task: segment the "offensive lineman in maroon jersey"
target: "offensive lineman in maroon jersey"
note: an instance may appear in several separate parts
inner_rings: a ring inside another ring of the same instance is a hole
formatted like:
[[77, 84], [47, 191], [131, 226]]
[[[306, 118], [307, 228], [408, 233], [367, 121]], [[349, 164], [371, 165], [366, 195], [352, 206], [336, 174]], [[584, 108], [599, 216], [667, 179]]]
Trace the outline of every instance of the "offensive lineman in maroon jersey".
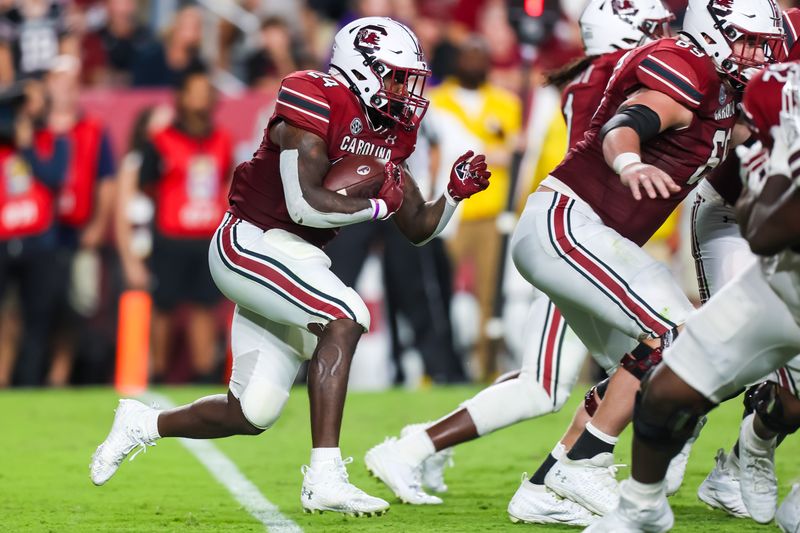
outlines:
[[[461, 404], [457, 409], [433, 424], [420, 424], [403, 431], [400, 439], [387, 439], [367, 452], [364, 463], [404, 502], [414, 504], [441, 502], [420, 489], [419, 469], [428, 477], [435, 468], [441, 473], [447, 458], [441, 455], [454, 446], [485, 435], [521, 421], [558, 411], [567, 400], [585, 360], [586, 350], [576, 341], [562, 342], [566, 335], [575, 339], [547, 297], [539, 297], [533, 303], [526, 322], [522, 369], [500, 377], [497, 382]], [[575, 138], [582, 137], [599, 103], [616, 60], [629, 49], [658, 38], [666, 32], [672, 15], [658, 0], [592, 0], [580, 17], [581, 32], [588, 57], [554, 75], [554, 79], [575, 80], [566, 90], [564, 114]], [[543, 486], [543, 482], [547, 469], [543, 466], [530, 481], [524, 479], [508, 506], [509, 517], [513, 522], [587, 524], [592, 517], [591, 513], [575, 503], [555, 496]], [[556, 448], [570, 447], [582, 430], [582, 426], [570, 435], [565, 436]], [[575, 417], [584, 422], [589, 417], [581, 406]], [[548, 339], [542, 357], [537, 350], [541, 339]]]
[[690, 0], [681, 35], [675, 39], [664, 39], [632, 51], [618, 65], [609, 82], [604, 98], [585, 136], [529, 199], [511, 244], [515, 264], [525, 278], [548, 295], [602, 367], [610, 370], [620, 363], [628, 372], [614, 372], [601, 405], [566, 457], [556, 463], [545, 477], [545, 485], [555, 492], [601, 515], [617, 505], [618, 487], [613, 474], [613, 450], [617, 437], [630, 419], [639, 378], [660, 359], [662, 347], [670, 342], [693, 307], [668, 271], [640, 248], [700, 178], [724, 159], [736, 120], [735, 89], [746, 82], [747, 69], [756, 69], [769, 62], [782, 37], [777, 7], [769, 0]]
[[[351, 359], [361, 334], [369, 328], [370, 318], [365, 303], [329, 270], [330, 261], [321, 249], [343, 225], [392, 217], [400, 229], [414, 244], [422, 245], [443, 230], [459, 201], [487, 188], [489, 175], [484, 157], [466, 153], [455, 162], [446, 193], [436, 201], [425, 203], [413, 179], [405, 178], [401, 166], [415, 146], [417, 128], [428, 104], [421, 94], [429, 73], [417, 38], [407, 27], [389, 18], [373, 17], [355, 20], [339, 31], [334, 40], [330, 74], [312, 71], [295, 72], [283, 80], [275, 109], [262, 142], [252, 159], [236, 168], [229, 198], [231, 206], [216, 234], [208, 253], [212, 274], [221, 292], [237, 303], [232, 328], [233, 369], [228, 393], [206, 397], [188, 405], [159, 412], [133, 400], [121, 400], [110, 433], [94, 454], [90, 471], [94, 484], [103, 484], [114, 474], [122, 460], [137, 447], [151, 446], [158, 437], [216, 438], [241, 434], [258, 434], [273, 425], [281, 413], [302, 361], [310, 359], [308, 382], [311, 416], [312, 447], [310, 466], [304, 466], [301, 503], [305, 511], [332, 511], [358, 515], [383, 514], [390, 504], [361, 490], [348, 482], [346, 463], [337, 447]], [[343, 196], [321, 186], [332, 161], [351, 154], [368, 154], [386, 160], [385, 181], [376, 198], [367, 199]]]
[[[643, 382], [634, 417], [633, 465], [631, 478], [623, 482], [619, 507], [588, 530], [597, 533], [644, 531], [659, 533], [670, 529], [675, 519], [661, 489], [664, 467], [698, 418], [763, 375], [780, 367], [800, 352], [800, 196], [798, 189], [800, 172], [800, 66], [796, 63], [773, 65], [754, 76], [745, 93], [743, 108], [756, 125], [755, 134], [771, 148], [764, 178], [749, 180], [746, 193], [735, 207], [742, 231], [758, 261], [751, 262], [685, 323], [685, 332], [664, 352], [664, 362]], [[772, 462], [777, 428], [791, 431], [800, 426], [800, 410], [783, 402], [778, 386], [767, 383], [756, 388], [752, 405], [762, 422], [752, 434], [741, 433], [743, 455], [746, 440], [756, 440], [760, 462], [742, 465], [742, 492], [746, 499], [746, 480], [751, 470], [758, 474]], [[796, 486], [779, 509], [776, 519], [782, 531], [797, 531], [800, 526], [800, 491]], [[752, 516], [775, 517], [777, 485], [773, 497], [747, 503]], [[752, 487], [759, 496], [774, 491], [769, 486]], [[752, 422], [756, 414], [751, 412], [745, 420]]]

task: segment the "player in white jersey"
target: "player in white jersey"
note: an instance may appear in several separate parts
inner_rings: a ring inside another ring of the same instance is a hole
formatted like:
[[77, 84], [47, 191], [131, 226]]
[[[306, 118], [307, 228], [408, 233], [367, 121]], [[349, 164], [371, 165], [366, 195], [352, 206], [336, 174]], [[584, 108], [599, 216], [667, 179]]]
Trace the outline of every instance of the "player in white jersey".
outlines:
[[[741, 272], [687, 320], [683, 334], [665, 351], [663, 363], [643, 383], [635, 406], [632, 477], [621, 484], [619, 507], [586, 530], [598, 532], [668, 531], [675, 521], [665, 495], [663, 479], [668, 463], [692, 431], [697, 419], [717, 404], [791, 360], [800, 350], [800, 189], [800, 113], [794, 105], [784, 106], [780, 124], [774, 122], [769, 129], [772, 143], [766, 179], [760, 192], [749, 191], [737, 205], [737, 217], [752, 251], [760, 257]], [[788, 409], [772, 386], [756, 393], [755, 409], [774, 423], [796, 428], [800, 422], [800, 410]], [[757, 426], [748, 434], [742, 431], [741, 439], [761, 450], [774, 449], [774, 438], [761, 432], [766, 428]], [[784, 529], [795, 531], [800, 521], [794, 492], [778, 521]], [[766, 93], [764, 84], [754, 84], [759, 99], [776, 98], [775, 94]], [[794, 65], [774, 67], [758, 75], [756, 80], [781, 69], [799, 69]], [[763, 460], [752, 464], [756, 470], [764, 466]], [[794, 73], [800, 80], [800, 69]]]

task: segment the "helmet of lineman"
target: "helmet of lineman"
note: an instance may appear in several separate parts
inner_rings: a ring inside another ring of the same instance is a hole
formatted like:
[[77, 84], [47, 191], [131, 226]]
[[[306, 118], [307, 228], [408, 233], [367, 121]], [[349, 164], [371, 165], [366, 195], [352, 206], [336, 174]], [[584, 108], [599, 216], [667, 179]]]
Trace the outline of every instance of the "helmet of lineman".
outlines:
[[344, 27], [335, 35], [330, 63], [331, 73], [341, 75], [366, 108], [368, 117], [374, 130], [396, 123], [408, 128], [416, 128], [430, 103], [422, 96], [426, 80], [430, 73], [417, 37], [407, 26], [388, 17], [366, 17], [355, 20]]
[[669, 23], [675, 16], [662, 4], [661, 0], [591, 0], [583, 11], [579, 21], [585, 52], [588, 56], [598, 55], [621, 49], [632, 49], [649, 40], [655, 40], [669, 35]]
[[682, 31], [690, 36], [695, 43], [715, 62], [718, 70], [730, 76], [734, 81], [745, 84], [752, 70], [776, 61], [776, 51], [780, 50], [784, 38], [780, 10], [773, 0], [689, 0], [688, 7], [684, 19]]

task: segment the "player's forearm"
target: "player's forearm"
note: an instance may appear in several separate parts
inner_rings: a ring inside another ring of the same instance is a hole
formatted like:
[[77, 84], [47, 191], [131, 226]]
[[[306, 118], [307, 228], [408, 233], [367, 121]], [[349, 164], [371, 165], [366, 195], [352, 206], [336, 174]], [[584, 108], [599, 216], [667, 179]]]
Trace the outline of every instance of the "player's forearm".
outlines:
[[445, 229], [457, 207], [458, 203], [447, 195], [446, 191], [438, 200], [425, 203], [414, 220], [419, 222], [408, 232], [404, 233], [415, 246], [422, 246], [437, 236]]
[[337, 228], [343, 226], [372, 220], [376, 220], [385, 216], [385, 204], [382, 208], [382, 200], [376, 199], [348, 198], [340, 194], [321, 188], [309, 188], [295, 195], [287, 194], [286, 200], [289, 213], [294, 222], [302, 225], [319, 228]]
[[[376, 199], [351, 198], [328, 190], [321, 186], [322, 177], [327, 170], [327, 159], [323, 164], [312, 158], [300, 159], [298, 149], [283, 150], [280, 155], [280, 170], [288, 213], [294, 222], [310, 227], [323, 228], [334, 228], [380, 218], [385, 215], [385, 205], [382, 211], [381, 201]], [[302, 183], [300, 176], [306, 176]]]
[[784, 176], [772, 176], [767, 181], [759, 197], [754, 201], [747, 224], [745, 236], [753, 252], [759, 255], [773, 255], [789, 247], [796, 246], [800, 240], [800, 225], [797, 221], [796, 212], [800, 203], [800, 193], [790, 180]]
[[612, 130], [605, 135], [602, 145], [603, 155], [606, 163], [618, 173], [622, 169], [617, 167], [624, 166], [626, 158], [633, 162], [637, 161], [640, 157], [640, 139], [635, 130], [629, 127], [620, 127]]

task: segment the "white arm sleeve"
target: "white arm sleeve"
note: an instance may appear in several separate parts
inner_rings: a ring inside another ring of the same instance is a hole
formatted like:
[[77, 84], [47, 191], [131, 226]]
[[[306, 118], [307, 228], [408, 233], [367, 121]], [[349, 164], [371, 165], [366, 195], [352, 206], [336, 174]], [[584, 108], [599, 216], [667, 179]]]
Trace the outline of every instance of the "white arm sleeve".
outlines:
[[443, 194], [445, 201], [445, 205], [441, 217], [437, 226], [430, 236], [423, 241], [414, 244], [417, 246], [423, 246], [438, 235], [444, 230], [458, 206], [458, 202], [451, 197], [445, 189]]
[[385, 218], [388, 210], [385, 202], [381, 199], [370, 199], [371, 207], [362, 210], [354, 213], [324, 213], [317, 210], [310, 205], [303, 196], [299, 180], [298, 162], [299, 152], [295, 149], [285, 150], [280, 153], [280, 173], [283, 186], [285, 199], [288, 212], [293, 221], [301, 225], [318, 228], [334, 228], [366, 221]]

